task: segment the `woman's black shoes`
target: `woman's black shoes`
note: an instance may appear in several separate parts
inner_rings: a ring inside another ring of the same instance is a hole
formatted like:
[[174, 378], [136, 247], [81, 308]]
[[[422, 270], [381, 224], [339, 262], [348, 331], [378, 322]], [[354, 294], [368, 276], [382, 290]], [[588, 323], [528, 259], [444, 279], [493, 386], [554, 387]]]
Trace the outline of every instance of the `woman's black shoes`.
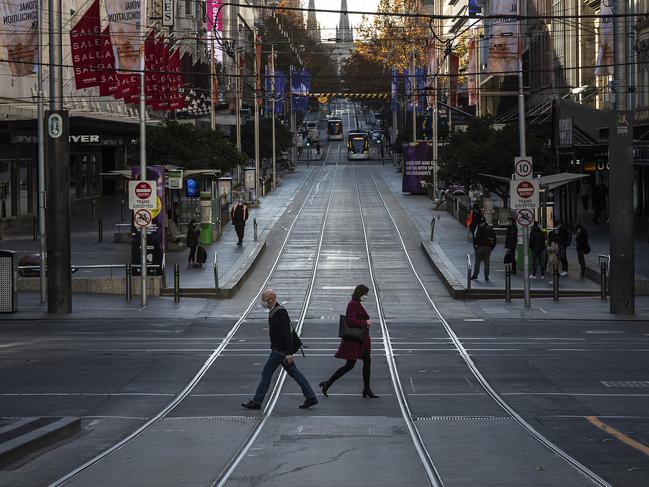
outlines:
[[377, 398], [380, 396], [375, 395], [372, 391], [371, 389], [366, 389], [362, 391], [363, 398]]
[[325, 397], [328, 397], [327, 391], [331, 385], [331, 383], [327, 381], [324, 381], [319, 384], [320, 389], [321, 387], [322, 393]]

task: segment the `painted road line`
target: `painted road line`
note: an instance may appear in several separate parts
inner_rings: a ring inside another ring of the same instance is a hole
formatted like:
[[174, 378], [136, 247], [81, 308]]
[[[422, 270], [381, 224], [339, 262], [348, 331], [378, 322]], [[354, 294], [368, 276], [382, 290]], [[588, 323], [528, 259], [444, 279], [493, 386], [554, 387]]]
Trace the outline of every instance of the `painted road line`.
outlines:
[[592, 424], [601, 430], [609, 434], [625, 444], [635, 449], [648, 456], [649, 456], [649, 446], [643, 444], [629, 437], [621, 432], [610, 426], [602, 422], [598, 417], [594, 416], [586, 416], [585, 418]]

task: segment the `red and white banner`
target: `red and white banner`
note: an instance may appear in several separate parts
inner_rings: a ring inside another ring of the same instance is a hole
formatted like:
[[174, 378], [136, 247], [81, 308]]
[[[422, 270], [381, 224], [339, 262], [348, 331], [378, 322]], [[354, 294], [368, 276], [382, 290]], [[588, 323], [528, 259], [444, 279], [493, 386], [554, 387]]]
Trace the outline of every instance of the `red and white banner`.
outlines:
[[[519, 43], [520, 39], [518, 23], [514, 18], [493, 19], [492, 30], [489, 42], [489, 54], [487, 62], [487, 71], [492, 74], [509, 75], [517, 75], [520, 71], [520, 54]], [[492, 0], [490, 16], [514, 16], [518, 15], [518, 0]]]
[[38, 9], [39, 0], [31, 0], [23, 2], [17, 0], [0, 2], [0, 39], [6, 50], [6, 59], [12, 75], [16, 77], [29, 75], [34, 72], [37, 53]]
[[95, 0], [82, 17], [70, 30], [70, 36], [71, 54], [74, 68], [75, 82], [76, 89], [88, 88], [100, 85], [100, 81], [101, 73], [99, 69], [101, 62], [101, 54], [102, 40], [100, 23], [99, 0]]
[[156, 43], [155, 50], [159, 75], [157, 93], [151, 105], [156, 110], [168, 110], [170, 101], [170, 87], [169, 85], [171, 77], [169, 62], [169, 48], [165, 41], [164, 36], [161, 36]]
[[212, 32], [215, 28], [218, 32], [222, 30], [222, 10], [219, 10], [223, 2], [222, 0], [207, 0], [206, 4], [207, 16], [207, 32]]
[[612, 1], [607, 2], [603, 1], [600, 8], [599, 31], [599, 39], [597, 56], [594, 73], [595, 77], [612, 75], [614, 72], [614, 53], [613, 49], [614, 35], [614, 21], [613, 17], [604, 17], [613, 14], [612, 7]]
[[169, 65], [171, 73], [170, 78], [171, 78], [170, 85], [170, 98], [169, 109], [172, 110], [182, 109], [184, 106], [184, 96], [179, 91], [183, 83], [181, 71], [180, 50], [176, 49], [170, 56]]
[[117, 74], [115, 68], [115, 58], [110, 35], [110, 28], [108, 25], [101, 34], [101, 46], [100, 77], [99, 82], [100, 96], [115, 96], [117, 89]]
[[468, 73], [467, 77], [468, 99], [469, 106], [475, 106], [477, 103], [477, 72], [478, 68], [477, 63], [477, 46], [476, 37], [472, 37], [468, 46], [468, 67], [467, 65]]

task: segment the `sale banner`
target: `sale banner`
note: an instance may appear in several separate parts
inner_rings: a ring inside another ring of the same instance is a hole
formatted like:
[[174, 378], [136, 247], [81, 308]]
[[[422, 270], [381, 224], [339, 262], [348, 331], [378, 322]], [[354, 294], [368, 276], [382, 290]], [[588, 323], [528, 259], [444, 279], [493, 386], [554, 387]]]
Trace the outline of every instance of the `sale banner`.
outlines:
[[38, 0], [23, 1], [8, 1], [0, 2], [0, 14], [2, 18], [0, 24], [0, 40], [6, 51], [6, 60], [9, 65], [12, 76], [18, 77], [32, 74], [34, 71], [37, 53], [38, 11]]
[[88, 88], [100, 85], [101, 70], [100, 72], [102, 39], [100, 23], [99, 0], [95, 0], [77, 23], [70, 29], [70, 39], [71, 53], [74, 69], [75, 85], [77, 89]]
[[222, 12], [223, 11], [219, 10], [223, 2], [222, 0], [207, 0], [206, 4], [207, 16], [207, 31], [211, 32], [215, 30], [220, 31], [222, 30]]
[[115, 68], [115, 58], [110, 35], [110, 28], [108, 25], [101, 34], [100, 65], [99, 87], [101, 96], [115, 96], [117, 89], [117, 74]]

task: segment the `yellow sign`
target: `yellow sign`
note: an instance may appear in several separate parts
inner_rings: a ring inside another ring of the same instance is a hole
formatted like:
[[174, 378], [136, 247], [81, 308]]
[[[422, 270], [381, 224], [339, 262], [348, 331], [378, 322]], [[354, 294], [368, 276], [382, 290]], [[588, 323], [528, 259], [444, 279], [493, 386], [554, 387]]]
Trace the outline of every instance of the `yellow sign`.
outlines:
[[326, 104], [328, 102], [328, 98], [325, 96], [320, 96], [318, 99], [319, 103], [322, 104]]

